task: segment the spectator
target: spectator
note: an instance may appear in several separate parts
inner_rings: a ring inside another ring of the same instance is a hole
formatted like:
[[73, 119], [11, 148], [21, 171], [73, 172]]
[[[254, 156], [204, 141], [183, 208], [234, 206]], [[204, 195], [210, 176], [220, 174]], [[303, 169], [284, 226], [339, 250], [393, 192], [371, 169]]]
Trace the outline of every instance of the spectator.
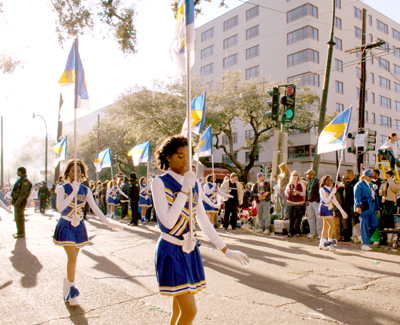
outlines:
[[288, 218], [287, 199], [285, 195], [285, 191], [288, 183], [289, 182], [290, 172], [286, 164], [282, 163], [283, 164], [279, 165], [280, 170], [280, 174], [278, 176], [278, 190], [279, 188], [278, 197], [278, 205], [280, 208], [281, 214], [283, 218]]
[[370, 238], [374, 233], [378, 226], [378, 221], [377, 217], [380, 213], [380, 208], [378, 198], [375, 192], [370, 183], [373, 175], [371, 170], [368, 169], [364, 171], [360, 181], [356, 185], [354, 188], [354, 193], [355, 211], [359, 216], [362, 241], [361, 249], [367, 251], [373, 250], [370, 246]]
[[297, 171], [293, 171], [290, 177], [289, 182], [285, 190], [285, 195], [287, 198], [288, 214], [290, 223], [288, 236], [290, 237], [294, 236], [299, 237], [301, 232], [300, 227], [304, 203], [304, 199], [306, 195], [306, 189], [304, 185], [300, 180], [299, 175]]
[[232, 173], [229, 180], [226, 181], [222, 184], [221, 189], [224, 193], [229, 194], [234, 197], [228, 199], [224, 198], [225, 204], [225, 208], [224, 221], [223, 226], [225, 230], [228, 230], [228, 226], [230, 223], [232, 230], [236, 229], [237, 223], [237, 219], [238, 207], [243, 204], [243, 194], [242, 187], [238, 181], [238, 177], [236, 173]]
[[47, 183], [45, 182], [44, 181], [42, 185], [39, 189], [38, 194], [40, 203], [39, 204], [40, 209], [40, 213], [44, 214], [47, 204], [48, 200], [50, 196], [50, 192], [47, 186]]
[[390, 167], [394, 170], [396, 166], [400, 167], [400, 163], [397, 144], [398, 137], [396, 133], [391, 133], [387, 138], [388, 140], [379, 148], [382, 149], [387, 149], [391, 150], [392, 156], [391, 158], [390, 156]]
[[260, 233], [263, 232], [267, 235], [270, 234], [270, 215], [271, 187], [269, 182], [265, 182], [265, 175], [262, 173], [257, 173], [257, 182], [254, 184], [251, 192], [251, 196], [254, 197], [257, 203], [258, 225], [258, 229], [255, 231]]
[[342, 228], [343, 240], [345, 242], [351, 241], [352, 236], [354, 241], [356, 243], [358, 240], [357, 236], [353, 236], [352, 231], [353, 233], [353, 228], [359, 221], [358, 217], [355, 216], [354, 209], [354, 188], [357, 183], [357, 179], [355, 177], [353, 170], [349, 169], [344, 173], [345, 182], [343, 192], [343, 208], [349, 218], [343, 220]]
[[39, 198], [38, 193], [39, 189], [36, 185], [29, 196], [32, 198], [34, 207], [34, 212], [38, 212], [39, 210]]
[[139, 218], [139, 207], [140, 189], [139, 185], [137, 181], [137, 177], [135, 172], [131, 172], [130, 175], [130, 191], [129, 193], [132, 216], [130, 223], [127, 225], [132, 226], [138, 226]]
[[315, 172], [313, 169], [309, 169], [306, 173], [308, 179], [307, 190], [306, 205], [307, 219], [309, 223], [310, 233], [306, 236], [311, 239], [317, 236], [320, 238], [322, 230], [322, 226], [323, 222], [322, 219], [318, 218], [318, 209], [320, 200], [319, 189], [319, 179], [315, 176]]
[[381, 191], [379, 191], [382, 184], [382, 179], [378, 176], [380, 176], [380, 172], [378, 169], [374, 169], [373, 171], [372, 169], [373, 178], [372, 176], [371, 182], [375, 191], [375, 192], [378, 197], [379, 203], [382, 208], [382, 196], [378, 193]]
[[56, 197], [57, 199], [56, 190], [56, 185], [54, 184], [50, 190], [50, 205], [51, 209], [56, 210]]

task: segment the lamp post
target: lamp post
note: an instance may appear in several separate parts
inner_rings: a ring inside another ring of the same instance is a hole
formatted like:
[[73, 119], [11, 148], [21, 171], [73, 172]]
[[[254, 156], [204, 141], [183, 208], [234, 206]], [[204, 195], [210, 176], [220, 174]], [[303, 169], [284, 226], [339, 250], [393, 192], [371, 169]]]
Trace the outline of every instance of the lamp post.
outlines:
[[47, 153], [48, 141], [48, 137], [47, 124], [43, 116], [39, 115], [36, 115], [34, 112], [32, 118], [41, 117], [43, 120], [45, 124], [46, 129], [45, 146], [45, 180], [47, 184]]

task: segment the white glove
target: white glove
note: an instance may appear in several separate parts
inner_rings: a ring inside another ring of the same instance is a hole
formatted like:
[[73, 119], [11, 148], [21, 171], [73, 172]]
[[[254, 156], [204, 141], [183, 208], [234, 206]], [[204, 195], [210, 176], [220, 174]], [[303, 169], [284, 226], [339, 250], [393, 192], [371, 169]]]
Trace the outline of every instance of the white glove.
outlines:
[[6, 211], [11, 214], [14, 212], [12, 210], [8, 208]]
[[336, 194], [337, 190], [336, 187], [334, 187], [331, 192], [331, 193]]
[[250, 262], [248, 256], [240, 251], [233, 250], [227, 249], [225, 253], [225, 256], [229, 259], [238, 261], [242, 266], [247, 266], [249, 263]]
[[218, 209], [220, 208], [220, 204], [215, 204], [211, 207]]
[[195, 186], [196, 182], [196, 173], [192, 171], [187, 171], [184, 176], [183, 182], [182, 186], [181, 191], [185, 193], [189, 193], [191, 189]]
[[227, 194], [227, 197], [229, 198], [233, 198], [235, 197], [229, 194]]
[[74, 194], [75, 193], [79, 191], [79, 189], [80, 183], [76, 181], [75, 180], [72, 184]]
[[347, 213], [343, 213], [342, 216], [344, 219], [347, 219], [348, 217]]

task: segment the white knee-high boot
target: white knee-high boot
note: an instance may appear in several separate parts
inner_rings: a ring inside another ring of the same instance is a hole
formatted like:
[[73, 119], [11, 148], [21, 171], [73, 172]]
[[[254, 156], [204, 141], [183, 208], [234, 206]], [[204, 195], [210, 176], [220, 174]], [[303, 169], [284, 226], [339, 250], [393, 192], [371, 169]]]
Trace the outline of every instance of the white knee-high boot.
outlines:
[[70, 305], [77, 305], [78, 303], [77, 297], [79, 296], [79, 290], [76, 288], [75, 283], [76, 282], [71, 282], [66, 278], [64, 279], [63, 292], [63, 297], [65, 302], [69, 302]]

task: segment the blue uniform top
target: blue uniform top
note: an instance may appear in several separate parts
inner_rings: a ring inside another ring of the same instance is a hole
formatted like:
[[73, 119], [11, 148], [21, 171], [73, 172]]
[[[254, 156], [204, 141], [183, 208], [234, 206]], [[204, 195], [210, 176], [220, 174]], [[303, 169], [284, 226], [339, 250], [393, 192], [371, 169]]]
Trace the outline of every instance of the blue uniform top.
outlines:
[[[77, 213], [81, 216], [83, 216], [83, 210], [85, 206], [86, 202], [86, 197], [88, 192], [88, 188], [80, 183], [80, 186], [78, 192], [76, 196], [78, 204], [77, 205]], [[73, 199], [69, 205], [61, 212], [61, 216], [72, 217], [73, 217], [74, 212], [75, 208], [75, 199]], [[64, 198], [65, 200], [73, 191], [72, 185], [69, 183], [64, 183], [66, 184], [62, 184], [65, 193]]]

